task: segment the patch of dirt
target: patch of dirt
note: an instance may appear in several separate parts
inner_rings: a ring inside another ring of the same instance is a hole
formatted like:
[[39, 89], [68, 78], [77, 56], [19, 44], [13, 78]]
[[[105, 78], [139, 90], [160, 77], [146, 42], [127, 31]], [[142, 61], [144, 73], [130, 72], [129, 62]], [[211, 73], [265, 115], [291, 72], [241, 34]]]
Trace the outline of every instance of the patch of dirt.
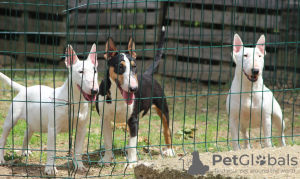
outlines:
[[275, 148], [253, 149], [236, 151], [220, 152], [212, 153], [208, 152], [199, 154], [199, 157], [203, 165], [209, 166], [209, 170], [203, 176], [199, 175], [188, 175], [189, 169], [194, 163], [193, 158], [191, 154], [184, 155], [181, 157], [169, 158], [158, 160], [141, 161], [139, 165], [134, 169], [135, 177], [139, 179], [158, 178], [164, 179], [179, 178], [253, 178], [298, 178], [300, 171], [299, 164], [300, 166], [300, 146], [287, 146], [285, 147]]
[[[56, 165], [61, 165], [57, 167], [58, 174], [54, 176], [49, 176], [44, 173], [45, 167], [43, 162], [41, 165], [35, 164], [25, 164], [18, 160], [14, 160], [14, 164], [9, 163], [0, 166], [0, 178], [7, 178], [24, 177], [37, 178], [35, 177], [42, 178], [80, 178], [91, 177], [91, 176], [95, 177], [115, 175], [121, 175], [128, 174], [123, 177], [126, 178], [131, 178], [133, 177], [128, 175], [133, 173], [133, 169], [125, 168], [125, 165], [119, 164], [114, 166], [106, 167], [100, 167], [96, 161], [92, 163], [84, 162], [85, 167], [88, 169], [88, 172], [81, 172], [77, 171], [72, 168], [73, 167], [72, 162], [67, 162], [63, 163], [58, 161]], [[82, 160], [88, 160], [85, 155]], [[88, 157], [94, 157], [92, 154]]]

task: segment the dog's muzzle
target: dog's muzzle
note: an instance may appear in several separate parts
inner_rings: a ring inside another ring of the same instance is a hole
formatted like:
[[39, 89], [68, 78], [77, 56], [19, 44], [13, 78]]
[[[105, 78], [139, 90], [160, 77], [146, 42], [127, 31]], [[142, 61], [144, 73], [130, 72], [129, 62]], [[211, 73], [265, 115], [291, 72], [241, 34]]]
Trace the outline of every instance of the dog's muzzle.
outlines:
[[83, 95], [86, 100], [92, 102], [92, 101], [96, 101], [96, 96], [98, 92], [98, 89], [97, 91], [95, 90], [91, 90], [91, 95], [88, 94], [83, 91], [79, 85], [77, 85], [77, 87], [79, 90]]
[[258, 73], [255, 73], [255, 75], [249, 75], [243, 70], [244, 75], [246, 76], [248, 80], [252, 82], [256, 82], [258, 79]]

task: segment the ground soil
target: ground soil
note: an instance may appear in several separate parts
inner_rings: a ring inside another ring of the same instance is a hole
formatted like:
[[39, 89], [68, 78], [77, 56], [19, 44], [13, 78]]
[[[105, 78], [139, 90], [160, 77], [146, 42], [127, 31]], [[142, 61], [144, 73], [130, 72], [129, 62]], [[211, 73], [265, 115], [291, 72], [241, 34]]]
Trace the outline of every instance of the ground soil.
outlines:
[[[95, 163], [91, 165], [89, 173], [81, 173], [77, 172], [76, 175], [68, 174], [68, 169], [65, 167], [58, 167], [59, 173], [56, 177], [60, 178], [65, 177], [77, 177], [100, 176], [110, 175], [112, 171], [113, 175], [120, 174], [114, 178], [149, 178], [162, 178], [166, 179], [171, 178], [279, 178], [299, 178], [300, 174], [300, 146], [294, 145], [296, 146], [290, 146], [274, 148], [255, 149], [212, 153], [208, 152], [204, 153], [199, 153], [199, 157], [203, 165], [209, 166], [209, 169], [204, 176], [198, 175], [187, 175], [188, 170], [192, 164], [193, 157], [190, 153], [185, 154], [181, 153], [176, 154], [176, 157], [160, 158], [156, 160], [141, 160], [135, 169], [125, 169], [122, 164], [119, 164], [118, 169], [114, 169], [114, 166], [102, 168]], [[34, 166], [14, 166], [9, 165], [5, 166], [0, 166], [1, 175], [14, 175], [14, 177], [36, 176], [47, 177], [47, 175], [43, 175], [44, 167]], [[214, 155], [217, 161], [221, 155], [223, 161], [214, 163], [213, 161]], [[237, 156], [236, 165], [234, 165], [233, 156]], [[226, 157], [230, 158], [225, 163], [230, 165], [225, 165], [223, 162]], [[125, 173], [130, 174], [135, 174], [133, 175], [121, 176]], [[9, 176], [3, 176], [0, 178], [13, 178]], [[246, 164], [249, 159], [249, 165], [243, 165], [240, 163]], [[242, 155], [247, 155], [240, 160], [239, 160]], [[18, 159], [13, 163], [18, 164]]]
[[[287, 147], [256, 149], [212, 153], [208, 152], [199, 154], [200, 159], [204, 165], [209, 166], [209, 171], [204, 176], [198, 175], [188, 175], [187, 172], [192, 163], [192, 155], [188, 154], [181, 157], [169, 158], [163, 160], [149, 161], [144, 161], [144, 164], [136, 167], [135, 170], [135, 176], [138, 178], [162, 178], [166, 179], [171, 178], [239, 178], [289, 178], [300, 178], [300, 160], [299, 156], [300, 152], [300, 146], [287, 146]], [[216, 155], [222, 156], [223, 161], [225, 157], [230, 157], [232, 162], [224, 162], [231, 165], [226, 165], [222, 162], [220, 162], [213, 164], [213, 157], [217, 160], [220, 158]], [[243, 155], [246, 155], [250, 157], [242, 157], [241, 161], [246, 164], [248, 159], [250, 165], [242, 165], [238, 158]], [[237, 156], [236, 166], [233, 163], [232, 156]], [[291, 162], [292, 157], [296, 162]], [[253, 165], [252, 162], [252, 154], [253, 156]], [[183, 164], [183, 159], [185, 163]]]

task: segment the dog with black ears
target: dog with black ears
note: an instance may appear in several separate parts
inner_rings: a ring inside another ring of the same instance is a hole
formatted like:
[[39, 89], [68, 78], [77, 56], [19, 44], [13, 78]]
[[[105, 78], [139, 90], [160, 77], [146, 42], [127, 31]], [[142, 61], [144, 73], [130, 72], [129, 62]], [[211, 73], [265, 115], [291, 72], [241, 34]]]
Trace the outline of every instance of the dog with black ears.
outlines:
[[[153, 74], [158, 65], [162, 55], [162, 50], [165, 39], [165, 29], [163, 26], [162, 28], [160, 40], [154, 62], [150, 66], [143, 74], [137, 74], [137, 68], [136, 61], [135, 44], [132, 37], [130, 37], [127, 47], [127, 52], [123, 53], [118, 53], [113, 39], [109, 37], [106, 43], [104, 57], [108, 62], [107, 74], [101, 82], [97, 99], [96, 108], [99, 115], [103, 115], [102, 127], [106, 152], [104, 156], [99, 162], [99, 164], [109, 166], [113, 158], [112, 150], [112, 133], [111, 122], [122, 123], [127, 122], [129, 129], [129, 140], [127, 152], [128, 158], [128, 162], [132, 162], [137, 161], [136, 152], [138, 125], [138, 117], [141, 113], [142, 116], [146, 115], [150, 108], [153, 107], [161, 118], [164, 129], [164, 133], [166, 148], [163, 152], [164, 155], [171, 156], [175, 154], [171, 146], [171, 134], [169, 128], [169, 112], [167, 103], [164, 97], [164, 93], [162, 88], [157, 81], [153, 78]], [[134, 165], [129, 164], [129, 168]]]

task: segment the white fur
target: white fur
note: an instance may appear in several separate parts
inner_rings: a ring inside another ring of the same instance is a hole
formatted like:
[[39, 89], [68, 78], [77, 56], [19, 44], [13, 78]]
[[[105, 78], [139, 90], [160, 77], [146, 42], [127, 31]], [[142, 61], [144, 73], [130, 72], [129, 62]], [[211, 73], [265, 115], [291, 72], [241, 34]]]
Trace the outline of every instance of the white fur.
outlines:
[[[129, 148], [127, 150], [128, 157], [128, 161], [131, 162], [137, 161], [137, 155], [136, 157], [137, 152], [136, 150], [137, 140], [137, 136], [133, 137], [129, 137], [129, 141], [128, 146]], [[136, 162], [134, 163], [129, 163], [128, 166], [130, 168], [134, 168], [132, 167], [136, 166], [137, 163]]]
[[[111, 86], [110, 90], [112, 99], [111, 103], [102, 102], [105, 98], [99, 94], [99, 113], [102, 117], [103, 129], [103, 133], [105, 144], [105, 155], [102, 160], [99, 160], [99, 164], [102, 165], [103, 163], [107, 166], [111, 164], [104, 162], [111, 162], [113, 158], [112, 150], [112, 136], [111, 121], [115, 123], [124, 123], [130, 118], [133, 111], [134, 101], [131, 105], [127, 105], [116, 84], [115, 81], [110, 78]], [[130, 66], [130, 62], [128, 58], [123, 54], [126, 65], [126, 69], [122, 76], [123, 76], [123, 83], [121, 87], [123, 90], [128, 91], [130, 86], [133, 82], [131, 80], [136, 80], [135, 78], [130, 78], [131, 75]], [[137, 161], [136, 156], [136, 148], [127, 148], [129, 162]], [[129, 137], [129, 147], [136, 147], [136, 137]], [[134, 81], [134, 83], [138, 84], [136, 83], [138, 82]], [[128, 166], [132, 166], [131, 164]], [[129, 84], [129, 78], [130, 80]], [[104, 106], [104, 111], [103, 109]]]
[[[13, 83], [13, 89], [20, 91], [14, 99], [11, 105], [3, 126], [3, 132], [0, 141], [0, 148], [6, 147], [5, 146], [7, 138], [12, 128], [17, 122], [20, 119], [25, 119], [28, 123], [28, 128], [25, 133], [23, 148], [23, 155], [30, 155], [31, 153], [27, 147], [31, 137], [34, 132], [44, 133], [48, 133], [47, 148], [47, 165], [45, 169], [46, 174], [52, 175], [57, 173], [54, 161], [55, 152], [50, 150], [55, 150], [55, 140], [58, 132], [69, 132], [69, 118], [68, 105], [55, 106], [62, 102], [67, 101], [75, 104], [71, 106], [71, 111], [75, 110], [71, 117], [74, 121], [74, 129], [77, 125], [77, 132], [75, 146], [75, 163], [80, 171], [87, 171], [81, 160], [81, 155], [86, 131], [86, 124], [88, 117], [88, 107], [89, 103], [78, 103], [81, 102], [86, 101], [79, 89], [78, 90], [77, 85], [82, 86], [82, 90], [87, 94], [91, 94], [91, 89], [98, 90], [97, 77], [98, 76], [94, 69], [97, 67], [96, 53], [96, 47], [94, 43], [91, 52], [95, 54], [90, 54], [86, 61], [80, 61], [75, 54], [71, 46], [68, 47], [68, 54], [73, 53], [71, 57], [66, 57], [66, 64], [69, 69], [70, 73], [67, 80], [62, 86], [55, 89], [46, 86], [38, 85], [27, 88], [14, 82]], [[9, 85], [11, 84], [11, 80], [0, 72], [0, 78]], [[4, 156], [4, 150], [0, 149], [0, 159], [0, 163], [5, 163]], [[84, 73], [78, 73], [83, 69]], [[71, 84], [74, 87], [71, 89]], [[27, 100], [29, 102], [22, 102]], [[71, 59], [74, 61], [69, 61]]]
[[163, 151], [163, 155], [168, 156], [174, 156], [175, 155], [175, 151], [171, 148], [169, 148], [165, 147], [165, 150]]
[[130, 84], [134, 84], [137, 85], [137, 82], [135, 78], [133, 78], [131, 72], [130, 67], [131, 65], [129, 60], [126, 56], [126, 55], [122, 53], [120, 54], [124, 56], [124, 58], [126, 65], [126, 69], [122, 76], [123, 76], [123, 83], [121, 87], [122, 87], [122, 89], [128, 92], [129, 90]]
[[[105, 143], [105, 157], [104, 155], [103, 160], [104, 161], [100, 160], [99, 161], [100, 166], [103, 162], [111, 162], [113, 158], [112, 151], [111, 152], [112, 146], [112, 134], [111, 121], [117, 123], [124, 123], [130, 116], [132, 114], [134, 103], [130, 104], [132, 105], [127, 105], [118, 88], [115, 82], [111, 79], [111, 87], [110, 89], [112, 101], [109, 103], [104, 102], [104, 97], [100, 95], [99, 96], [98, 101], [99, 99], [99, 113], [102, 119], [102, 125], [103, 135]], [[111, 164], [108, 163], [103, 163], [107, 166]], [[104, 111], [103, 109], [104, 106]]]
[[[271, 137], [271, 121], [278, 130], [278, 136], [285, 136], [284, 135], [283, 131], [285, 127], [285, 123], [282, 119], [282, 112], [278, 103], [271, 92], [263, 83], [262, 73], [264, 64], [264, 55], [266, 54], [264, 50], [265, 38], [263, 35], [256, 44], [259, 44], [255, 48], [237, 47], [239, 46], [234, 47], [233, 58], [236, 62], [236, 69], [234, 78], [227, 98], [226, 105], [227, 111], [229, 115], [229, 123], [232, 140], [238, 140], [239, 136], [238, 134], [240, 129], [242, 133], [242, 137], [245, 139], [249, 139], [249, 135], [247, 130], [249, 127], [254, 128], [258, 128], [262, 126], [264, 137]], [[243, 71], [244, 70], [248, 75], [252, 74], [251, 69], [254, 67], [259, 69], [258, 81], [254, 82], [249, 81]], [[243, 45], [243, 44], [240, 38], [236, 33], [233, 45]], [[239, 150], [239, 146], [238, 141], [233, 141], [233, 150]], [[244, 149], [250, 149], [249, 140], [244, 140]], [[271, 138], [265, 140], [265, 147], [271, 147]], [[285, 138], [279, 137], [279, 142], [281, 146], [285, 145]]]

